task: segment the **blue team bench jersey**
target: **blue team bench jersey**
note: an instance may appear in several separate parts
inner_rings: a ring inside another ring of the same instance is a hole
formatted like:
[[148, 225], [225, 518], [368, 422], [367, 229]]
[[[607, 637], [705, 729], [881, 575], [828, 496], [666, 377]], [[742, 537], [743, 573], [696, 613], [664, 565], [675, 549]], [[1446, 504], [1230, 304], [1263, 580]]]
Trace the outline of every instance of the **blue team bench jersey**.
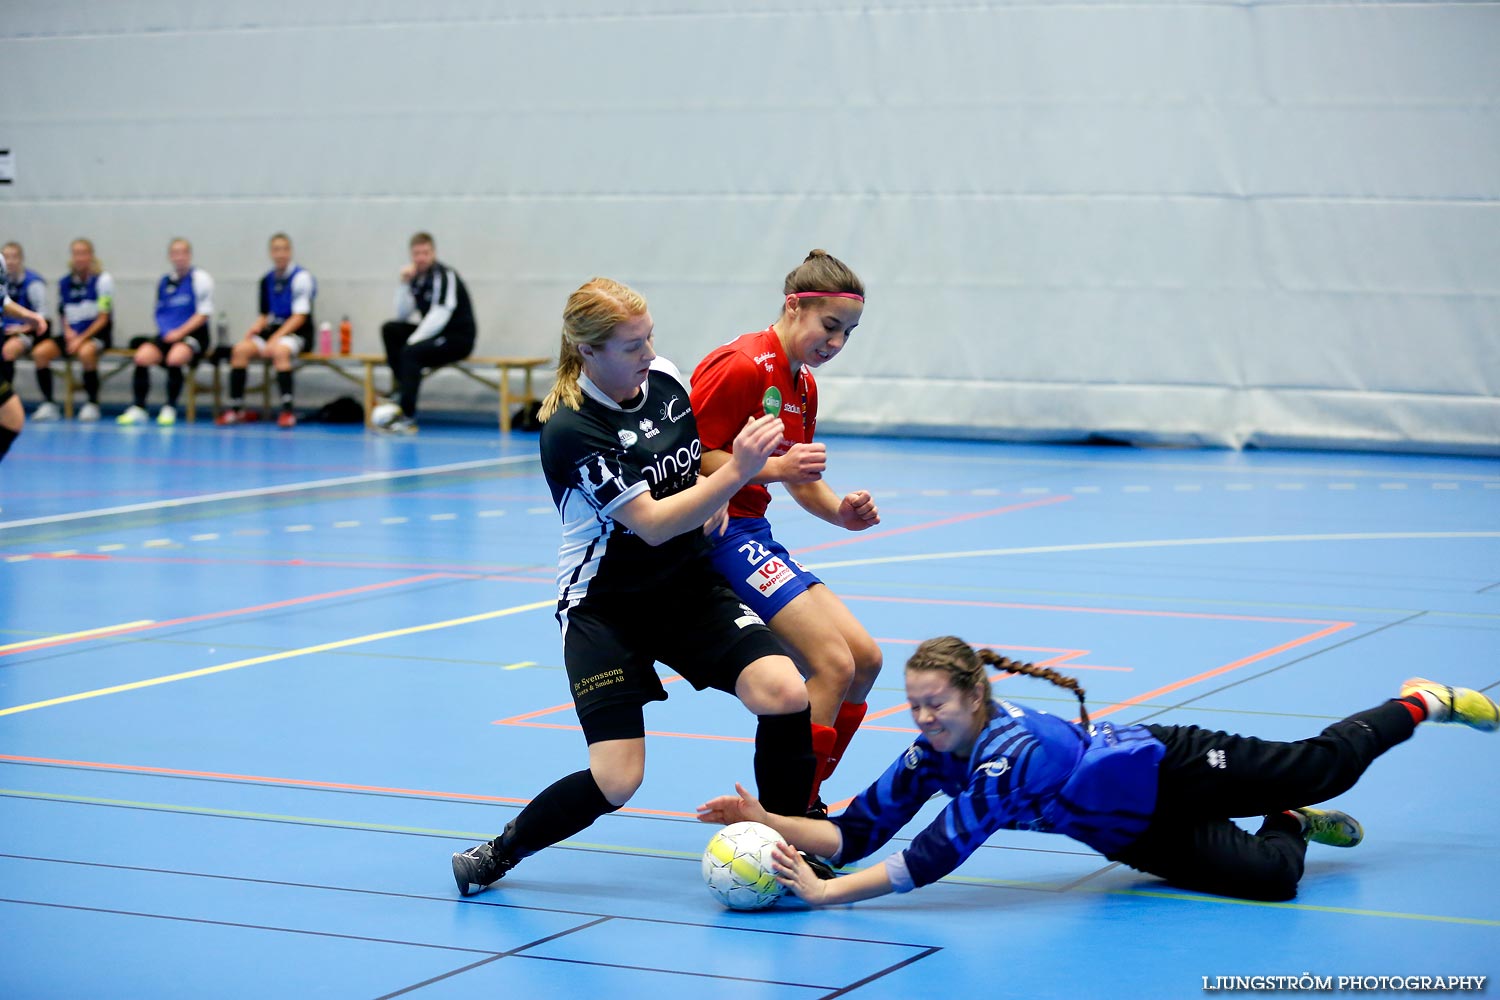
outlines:
[[889, 841], [935, 794], [944, 793], [954, 799], [934, 821], [886, 864], [898, 892], [931, 883], [952, 872], [998, 829], [1021, 829], [1066, 834], [1110, 857], [1131, 843], [1148, 827], [1155, 804], [1158, 766], [1166, 747], [1143, 726], [1116, 727], [1108, 722], [1097, 724], [1093, 733], [1057, 716], [1000, 699], [991, 702], [993, 715], [967, 756], [937, 752], [922, 735], [872, 785], [854, 799], [845, 811], [832, 819], [842, 832], [841, 864], [868, 856]]

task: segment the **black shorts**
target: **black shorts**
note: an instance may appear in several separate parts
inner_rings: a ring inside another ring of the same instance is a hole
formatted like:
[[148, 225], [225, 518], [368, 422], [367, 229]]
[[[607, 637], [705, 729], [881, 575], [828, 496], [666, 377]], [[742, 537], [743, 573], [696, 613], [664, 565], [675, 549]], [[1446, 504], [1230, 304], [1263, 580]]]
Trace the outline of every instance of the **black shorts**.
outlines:
[[787, 655], [779, 640], [704, 562], [701, 574], [693, 573], [688, 580], [675, 580], [669, 591], [655, 590], [645, 594], [592, 596], [556, 615], [563, 628], [564, 659], [577, 712], [587, 741], [644, 737], [643, 705], [668, 698], [653, 664], [660, 661], [698, 689], [712, 688], [733, 694], [740, 675], [749, 664], [767, 655]]
[[[113, 325], [112, 320], [106, 322], [91, 338], [98, 342], [100, 350], [107, 350], [113, 346]], [[58, 326], [59, 333], [56, 338], [60, 349], [66, 354], [66, 340], [62, 333], [62, 327]], [[67, 332], [75, 335], [83, 331], [75, 331], [70, 328]]]
[[[193, 351], [192, 360], [194, 364], [203, 358], [208, 351], [210, 342], [210, 334], [206, 328], [200, 327], [181, 339], [177, 343], [186, 345]], [[159, 334], [152, 342], [158, 347], [164, 358], [174, 345], [165, 341]]]

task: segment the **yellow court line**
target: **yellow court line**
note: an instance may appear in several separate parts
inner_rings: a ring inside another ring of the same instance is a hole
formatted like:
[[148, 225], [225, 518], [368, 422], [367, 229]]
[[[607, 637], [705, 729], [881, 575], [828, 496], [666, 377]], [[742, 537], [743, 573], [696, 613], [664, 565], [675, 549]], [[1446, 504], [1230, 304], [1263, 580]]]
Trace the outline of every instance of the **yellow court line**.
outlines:
[[87, 637], [120, 630], [153, 624], [155, 620], [142, 620], [61, 634], [41, 636], [22, 641], [0, 645], [0, 653], [21, 647], [35, 645], [39, 643], [51, 643]]
[[382, 632], [235, 661], [228, 663], [45, 700], [0, 710], [0, 717], [38, 709], [222, 672], [249, 666], [338, 649], [366, 643], [488, 620], [537, 609], [556, 606], [556, 600], [552, 599], [454, 619]]
[[[138, 801], [0, 788], [0, 796], [77, 804], [132, 808], [183, 814], [393, 833], [448, 837], [466, 840], [484, 839], [489, 833], [404, 826], [367, 822]], [[1491, 927], [1500, 927], [1500, 920], [1479, 918], [1340, 907], [1289, 902], [1271, 902], [1164, 891], [1078, 887], [1067, 892], [1107, 895], [1136, 896], [1178, 901], [1264, 907], [1311, 912]], [[694, 860], [700, 856], [695, 852], [565, 840], [553, 846], [618, 854], [667, 857]], [[960, 884], [1021, 889], [1052, 888], [1041, 884], [980, 877], [949, 875], [939, 881], [943, 884]]]

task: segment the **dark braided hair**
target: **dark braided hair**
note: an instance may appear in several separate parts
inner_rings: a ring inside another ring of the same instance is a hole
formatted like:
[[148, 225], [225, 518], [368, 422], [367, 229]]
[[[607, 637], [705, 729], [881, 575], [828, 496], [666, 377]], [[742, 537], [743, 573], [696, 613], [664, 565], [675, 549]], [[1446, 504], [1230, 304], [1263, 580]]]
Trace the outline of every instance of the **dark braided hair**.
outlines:
[[1078, 700], [1081, 723], [1086, 731], [1092, 727], [1085, 703], [1085, 691], [1075, 678], [1060, 673], [1050, 668], [1043, 668], [1030, 663], [1017, 661], [1007, 657], [1001, 656], [986, 648], [977, 651], [977, 656], [980, 661], [1004, 672], [1039, 678], [1071, 691]]
[[940, 671], [948, 674], [950, 682], [961, 693], [979, 692], [985, 704], [989, 703], [991, 692], [986, 666], [991, 666], [1001, 671], [1044, 679], [1073, 693], [1078, 700], [1081, 723], [1087, 731], [1091, 725], [1085, 704], [1085, 691], [1075, 679], [1052, 670], [999, 655], [989, 649], [976, 650], [963, 640], [952, 635], [927, 640], [920, 644], [906, 665], [906, 670]]

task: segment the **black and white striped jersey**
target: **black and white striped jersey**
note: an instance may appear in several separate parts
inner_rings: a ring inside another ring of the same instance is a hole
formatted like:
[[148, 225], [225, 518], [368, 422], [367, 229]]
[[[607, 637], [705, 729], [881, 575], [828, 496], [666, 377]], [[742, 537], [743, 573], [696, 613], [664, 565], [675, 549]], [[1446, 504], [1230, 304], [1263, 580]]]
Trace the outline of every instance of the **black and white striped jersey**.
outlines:
[[467, 289], [457, 272], [440, 262], [435, 262], [428, 270], [413, 277], [409, 284], [401, 287], [397, 297], [397, 318], [406, 321], [419, 314], [422, 318], [406, 343], [418, 343], [443, 334], [456, 341], [473, 340], [476, 333], [474, 314]]
[[558, 595], [561, 607], [571, 606], [589, 595], [634, 592], [666, 582], [688, 561], [703, 558], [707, 546], [699, 527], [652, 548], [611, 515], [647, 490], [657, 500], [681, 491], [696, 483], [702, 450], [686, 387], [678, 370], [668, 360], [657, 358], [636, 400], [621, 406], [582, 376], [583, 401], [578, 411], [562, 406], [543, 426], [540, 445], [543, 470], [564, 526], [559, 555]]

